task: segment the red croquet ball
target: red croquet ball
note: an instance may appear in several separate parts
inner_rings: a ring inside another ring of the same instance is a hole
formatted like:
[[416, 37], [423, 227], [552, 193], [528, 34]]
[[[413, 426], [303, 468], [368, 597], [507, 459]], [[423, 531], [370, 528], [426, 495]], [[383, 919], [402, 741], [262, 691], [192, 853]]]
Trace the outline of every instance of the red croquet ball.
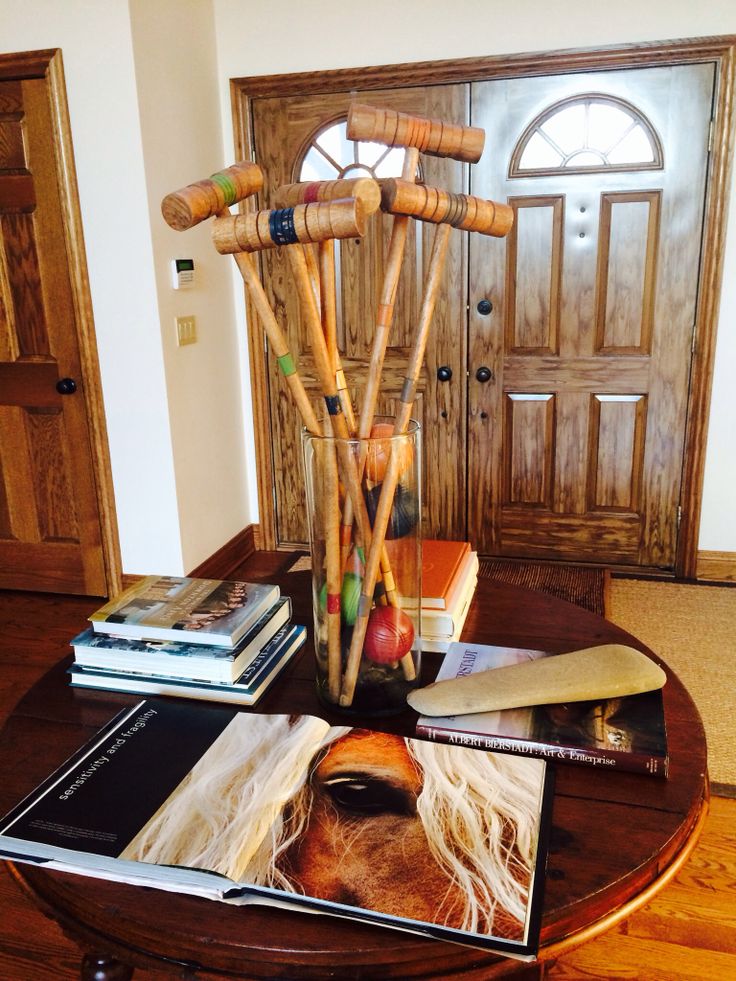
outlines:
[[412, 621], [404, 611], [396, 607], [387, 606], [374, 608], [370, 614], [364, 642], [364, 654], [371, 661], [382, 664], [397, 662], [410, 651], [414, 638], [414, 629]]

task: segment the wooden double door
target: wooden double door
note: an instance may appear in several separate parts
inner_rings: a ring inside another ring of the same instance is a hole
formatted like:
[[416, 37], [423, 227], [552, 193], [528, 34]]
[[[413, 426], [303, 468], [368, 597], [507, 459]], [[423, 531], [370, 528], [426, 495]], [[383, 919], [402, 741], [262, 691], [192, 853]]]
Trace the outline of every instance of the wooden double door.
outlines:
[[[420, 180], [512, 204], [515, 224], [506, 240], [452, 231], [447, 264], [414, 412], [424, 428], [424, 535], [469, 538], [482, 554], [670, 568], [675, 561], [708, 161], [715, 68], [704, 64], [590, 72], [373, 91], [360, 95], [361, 101], [483, 127], [487, 133], [485, 153], [475, 166], [423, 156]], [[252, 116], [254, 154], [265, 174], [264, 202], [277, 185], [309, 176], [352, 176], [377, 156], [375, 150], [355, 151], [351, 162], [340, 157], [340, 122], [346, 117], [351, 92], [257, 99]], [[366, 376], [391, 219], [379, 215], [364, 239], [339, 245], [340, 351], [354, 400], [359, 406]], [[271, 359], [267, 387], [277, 543], [305, 541], [298, 419]], [[415, 222], [411, 226], [381, 390], [381, 411], [390, 413], [400, 391], [422, 297], [434, 226]], [[305, 329], [284, 259], [275, 252], [263, 255], [265, 283], [318, 406], [320, 399]]]

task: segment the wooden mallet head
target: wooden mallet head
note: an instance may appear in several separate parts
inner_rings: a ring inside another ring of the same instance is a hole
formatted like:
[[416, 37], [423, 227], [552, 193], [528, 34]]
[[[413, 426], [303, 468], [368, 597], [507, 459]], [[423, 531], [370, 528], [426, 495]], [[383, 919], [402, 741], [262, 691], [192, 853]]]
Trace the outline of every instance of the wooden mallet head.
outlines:
[[318, 203], [302, 204], [294, 207], [262, 211], [253, 213], [216, 217], [213, 223], [213, 240], [217, 251], [223, 254], [246, 252], [255, 252], [284, 245], [316, 243], [327, 239], [359, 237], [365, 233], [366, 216], [364, 207], [360, 197]]
[[381, 143], [389, 146], [414, 147], [421, 152], [440, 157], [448, 157], [470, 163], [478, 162], [482, 153], [485, 140], [485, 131], [479, 128], [449, 123], [442, 120], [410, 115], [395, 110], [383, 109], [354, 102], [349, 109], [347, 124], [347, 139]]
[[308, 181], [283, 185], [277, 189], [273, 197], [273, 203], [275, 208], [292, 207], [303, 204], [317, 203], [346, 198], [360, 198], [366, 215], [374, 213], [380, 206], [381, 194], [378, 182], [368, 176], [359, 178], [347, 178], [324, 181]]
[[385, 212], [403, 215], [438, 224], [445, 223], [459, 229], [503, 238], [510, 230], [513, 224], [513, 210], [509, 205], [479, 198], [471, 195], [455, 194], [440, 188], [392, 178], [381, 180], [381, 207]]
[[170, 193], [162, 200], [161, 209], [164, 219], [170, 227], [178, 231], [186, 230], [215, 215], [234, 204], [261, 190], [263, 185], [263, 175], [259, 166], [249, 162], [239, 162], [202, 180]]

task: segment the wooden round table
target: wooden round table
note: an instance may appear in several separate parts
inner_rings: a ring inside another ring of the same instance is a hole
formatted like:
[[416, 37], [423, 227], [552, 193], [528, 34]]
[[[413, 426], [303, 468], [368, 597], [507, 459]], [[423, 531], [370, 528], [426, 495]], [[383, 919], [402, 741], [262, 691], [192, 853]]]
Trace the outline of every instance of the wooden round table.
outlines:
[[[702, 724], [692, 700], [677, 677], [669, 671], [664, 693], [670, 760], [668, 779], [557, 763], [551, 844], [546, 879], [539, 960], [531, 965], [470, 948], [334, 918], [253, 906], [245, 908], [26, 866], [11, 866], [14, 876], [39, 907], [85, 950], [82, 977], [103, 979], [130, 977], [133, 968], [201, 971], [249, 979], [456, 979], [482, 981], [497, 977], [542, 978], [547, 965], [566, 950], [600, 934], [649, 901], [679, 870], [695, 845], [707, 811], [706, 745]], [[122, 707], [138, 697], [69, 688], [63, 662], [49, 672], [22, 700], [0, 735], [0, 813], [6, 812]], [[462, 637], [473, 641], [562, 651], [614, 641], [645, 649], [638, 641], [603, 618], [548, 595], [481, 579]], [[304, 712], [324, 715], [314, 696], [313, 652], [310, 643], [257, 709], [264, 712]], [[280, 582], [283, 592], [293, 597], [294, 620], [311, 626], [309, 581], [306, 573], [275, 575], [264, 558], [250, 577]], [[371, 722], [372, 727], [412, 735], [416, 714], [408, 710], [399, 717]], [[442, 656], [425, 654], [424, 677], [431, 680]]]

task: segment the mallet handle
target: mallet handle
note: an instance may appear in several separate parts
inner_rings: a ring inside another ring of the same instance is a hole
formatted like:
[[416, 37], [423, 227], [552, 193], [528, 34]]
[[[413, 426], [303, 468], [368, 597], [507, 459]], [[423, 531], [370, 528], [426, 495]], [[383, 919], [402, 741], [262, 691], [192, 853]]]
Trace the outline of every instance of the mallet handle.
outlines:
[[370, 520], [361, 486], [361, 477], [357, 463], [346, 444], [351, 435], [340, 401], [335, 377], [320, 319], [309, 280], [308, 272], [302, 249], [290, 248], [287, 252], [294, 276], [301, 307], [306, 319], [315, 367], [319, 377], [332, 431], [339, 441], [337, 445], [340, 466], [357, 520], [361, 540], [366, 548], [370, 545], [372, 534]]
[[[322, 287], [320, 273], [319, 262], [311, 243], [303, 245], [304, 254], [310, 280], [314, 294], [317, 306], [321, 308], [322, 302]], [[317, 246], [321, 248], [323, 243], [321, 243]]]
[[485, 131], [479, 128], [448, 123], [442, 120], [411, 115], [388, 109], [381, 109], [363, 104], [353, 103], [349, 111], [347, 125], [347, 139], [377, 142], [391, 146], [415, 147], [422, 152], [439, 157], [449, 157], [462, 161], [473, 163], [478, 161], [482, 153], [485, 140]]
[[356, 426], [355, 415], [346, 382], [337, 342], [337, 327], [335, 261], [335, 240], [328, 239], [318, 244], [318, 276], [320, 288], [322, 326], [333, 373], [335, 375], [337, 391], [347, 422], [350, 437], [355, 436]]
[[361, 237], [365, 231], [365, 211], [362, 201], [358, 198], [299, 205], [294, 207], [219, 217], [213, 222], [213, 241], [218, 252], [225, 254], [243, 252], [253, 252], [282, 245], [319, 242], [327, 238]]
[[508, 205], [469, 195], [452, 193], [440, 188], [392, 178], [381, 180], [381, 209], [389, 213], [410, 216], [420, 220], [436, 223], [446, 223], [456, 228], [504, 238], [513, 225], [513, 209]]
[[[404, 216], [394, 216], [379, 304], [378, 316], [374, 334], [370, 364], [358, 429], [359, 436], [369, 438], [375, 414], [384, 361], [394, 309], [394, 305], [405, 249], [409, 219]], [[396, 586], [385, 547], [381, 553], [381, 572], [390, 605], [398, 605]], [[405, 151], [401, 178], [410, 181], [415, 177], [419, 159], [419, 150], [412, 146]], [[347, 540], [347, 530], [352, 522], [352, 514], [349, 505], [344, 510], [342, 535]], [[362, 480], [365, 457], [364, 453], [358, 461], [359, 471]]]
[[[373, 526], [373, 537], [368, 547], [357, 615], [353, 630], [340, 697], [340, 705], [348, 707], [352, 704], [371, 607], [371, 600], [377, 577], [396, 488], [400, 477], [400, 458], [394, 447], [389, 459], [382, 485]], [[422, 306], [419, 323], [395, 422], [394, 434], [399, 435], [407, 431], [417, 386], [446, 259], [450, 230], [449, 225], [441, 225], [435, 233], [429, 265], [426, 290]], [[410, 681], [411, 659], [408, 655], [401, 662]]]
[[314, 435], [322, 435], [322, 431], [290, 350], [285, 336], [272, 310], [255, 267], [254, 261], [249, 254], [239, 253], [234, 256], [249, 295], [254, 305], [282, 374], [291, 392], [305, 427]]
[[361, 198], [367, 215], [374, 213], [380, 205], [381, 195], [377, 181], [368, 177], [362, 178], [338, 179], [327, 181], [310, 181], [283, 185], [277, 189], [273, 197], [274, 206], [280, 208], [312, 203], [322, 203], [331, 200], [349, 198]]
[[[370, 365], [359, 425], [359, 435], [364, 438], [369, 437], [375, 414], [384, 361], [394, 312], [394, 307], [405, 250], [409, 220], [406, 216], [394, 216], [379, 303], [377, 321], [375, 326]], [[419, 158], [419, 151], [413, 147], [406, 150], [402, 178], [409, 182], [416, 172]]]
[[263, 175], [259, 166], [250, 162], [239, 162], [205, 179], [168, 194], [162, 201], [161, 208], [164, 219], [171, 228], [182, 231], [192, 227], [228, 207], [261, 190], [263, 185]]
[[301, 308], [305, 317], [316, 372], [319, 379], [332, 431], [338, 440], [339, 463], [359, 521], [359, 528], [366, 544], [371, 540], [370, 524], [356, 463], [346, 445], [350, 435], [337, 390], [337, 386], [311, 285], [303, 251], [297, 248], [289, 248], [287, 254], [293, 273]]
[[[323, 488], [325, 515], [326, 612], [327, 616], [328, 684], [330, 698], [333, 702], [338, 703], [341, 686], [342, 670], [341, 645], [341, 602], [342, 568], [339, 537], [340, 517], [338, 469], [334, 441], [326, 440], [315, 449], [322, 457]], [[332, 433], [328, 415], [326, 426], [328, 436]]]

